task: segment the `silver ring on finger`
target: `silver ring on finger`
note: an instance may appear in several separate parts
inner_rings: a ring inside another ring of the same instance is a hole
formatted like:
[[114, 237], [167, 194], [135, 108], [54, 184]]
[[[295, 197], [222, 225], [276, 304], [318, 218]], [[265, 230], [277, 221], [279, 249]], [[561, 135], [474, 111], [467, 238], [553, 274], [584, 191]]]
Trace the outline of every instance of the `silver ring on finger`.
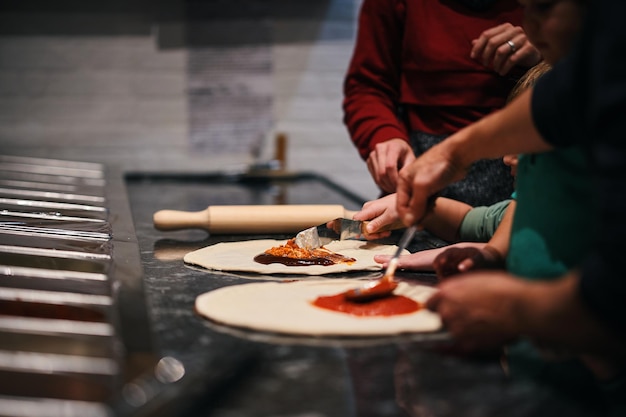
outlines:
[[511, 51], [512, 54], [516, 52], [517, 49], [515, 43], [513, 41], [509, 40], [505, 43], [510, 47]]

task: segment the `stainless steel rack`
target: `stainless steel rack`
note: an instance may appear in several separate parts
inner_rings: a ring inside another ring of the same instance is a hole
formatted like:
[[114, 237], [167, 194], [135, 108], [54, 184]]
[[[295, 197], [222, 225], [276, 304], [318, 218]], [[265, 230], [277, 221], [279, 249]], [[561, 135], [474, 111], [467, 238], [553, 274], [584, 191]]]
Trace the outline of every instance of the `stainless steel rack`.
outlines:
[[[0, 416], [112, 416], [120, 406], [120, 393], [129, 381], [151, 369], [158, 362], [152, 351], [141, 280], [141, 265], [121, 178], [109, 173], [99, 164], [0, 155]], [[140, 404], [124, 407], [130, 411]]]

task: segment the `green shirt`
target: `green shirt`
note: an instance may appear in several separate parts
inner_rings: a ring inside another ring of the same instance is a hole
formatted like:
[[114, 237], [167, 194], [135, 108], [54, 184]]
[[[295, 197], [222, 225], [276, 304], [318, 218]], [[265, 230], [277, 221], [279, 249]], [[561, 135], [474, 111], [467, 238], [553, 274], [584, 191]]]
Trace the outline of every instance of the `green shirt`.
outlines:
[[509, 199], [494, 204], [490, 206], [483, 206], [472, 208], [465, 216], [460, 225], [459, 232], [460, 241], [487, 242], [492, 236], [500, 223], [511, 200]]
[[[516, 188], [516, 208], [511, 233], [510, 247], [507, 258], [507, 268], [509, 272], [528, 280], [556, 279], [579, 263], [589, 248], [593, 230], [593, 212], [592, 185], [587, 160], [579, 147], [570, 147], [545, 153], [520, 156], [517, 169]], [[546, 361], [528, 340], [523, 339], [508, 347], [508, 359], [511, 375], [531, 377], [574, 390], [581, 395], [586, 395], [588, 385], [593, 381], [589, 372], [576, 360]]]
[[580, 147], [570, 147], [540, 154], [522, 155], [519, 159], [516, 182], [517, 205], [512, 227], [509, 253], [507, 259], [507, 269], [512, 273], [529, 279], [558, 277], [578, 264], [589, 248], [593, 230], [593, 208], [591, 176], [589, 175], [588, 162]]

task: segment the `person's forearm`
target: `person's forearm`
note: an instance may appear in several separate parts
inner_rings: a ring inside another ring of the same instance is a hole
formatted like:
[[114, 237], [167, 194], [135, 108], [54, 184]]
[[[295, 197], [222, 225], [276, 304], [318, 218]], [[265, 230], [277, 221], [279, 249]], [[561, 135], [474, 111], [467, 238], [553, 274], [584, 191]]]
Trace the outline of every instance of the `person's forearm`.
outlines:
[[397, 210], [400, 217], [407, 226], [422, 221], [427, 211], [429, 199], [448, 185], [463, 178], [473, 163], [481, 159], [502, 157], [507, 154], [542, 152], [553, 149], [541, 137], [532, 122], [530, 104], [530, 94], [528, 89], [506, 107], [461, 130], [437, 144], [421, 155], [412, 163], [400, 170], [397, 191]]
[[435, 200], [433, 207], [422, 221], [424, 228], [438, 237], [449, 242], [454, 242], [458, 241], [458, 231], [461, 223], [466, 214], [471, 210], [471, 206], [463, 202], [441, 197]]
[[502, 109], [487, 116], [475, 123], [463, 129], [446, 139], [443, 143], [448, 148], [453, 160], [463, 167], [468, 167], [473, 163], [481, 159], [488, 159], [501, 157], [507, 154], [534, 153], [552, 149], [551, 145], [547, 144], [536, 129], [532, 121], [530, 103], [532, 92], [530, 88]]
[[626, 359], [626, 341], [610, 328], [596, 318], [584, 304], [579, 294], [579, 275], [577, 271], [572, 271], [558, 281], [531, 283], [527, 286], [527, 290], [520, 296], [517, 308], [519, 321], [519, 328], [522, 333], [542, 346], [555, 349], [566, 349], [572, 353], [585, 353], [602, 355], [607, 358], [620, 361]]
[[350, 133], [352, 140], [357, 147], [363, 160], [366, 160], [377, 144], [396, 137], [408, 140], [408, 132], [397, 116], [398, 102], [403, 44], [402, 45], [403, 27], [389, 1], [363, 0], [360, 11], [357, 34], [354, 51], [347, 71], [343, 86], [344, 96], [343, 106], [344, 112], [344, 122]]
[[510, 243], [511, 231], [516, 204], [515, 200], [512, 200], [507, 207], [500, 223], [491, 239], [489, 240], [488, 245], [497, 251], [503, 261], [505, 259], [508, 253]]

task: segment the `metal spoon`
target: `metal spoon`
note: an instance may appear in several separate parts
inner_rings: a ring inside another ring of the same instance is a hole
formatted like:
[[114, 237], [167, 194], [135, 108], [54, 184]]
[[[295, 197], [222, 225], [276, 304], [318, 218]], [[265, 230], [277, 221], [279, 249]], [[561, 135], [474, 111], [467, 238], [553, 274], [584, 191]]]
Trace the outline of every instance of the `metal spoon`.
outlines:
[[344, 293], [346, 299], [350, 301], [365, 301], [390, 295], [394, 291], [398, 284], [394, 279], [394, 276], [400, 256], [413, 238], [418, 229], [418, 225], [411, 225], [404, 233], [399, 242], [397, 250], [391, 259], [385, 272], [382, 278], [376, 281], [370, 282], [360, 287], [349, 290]]

